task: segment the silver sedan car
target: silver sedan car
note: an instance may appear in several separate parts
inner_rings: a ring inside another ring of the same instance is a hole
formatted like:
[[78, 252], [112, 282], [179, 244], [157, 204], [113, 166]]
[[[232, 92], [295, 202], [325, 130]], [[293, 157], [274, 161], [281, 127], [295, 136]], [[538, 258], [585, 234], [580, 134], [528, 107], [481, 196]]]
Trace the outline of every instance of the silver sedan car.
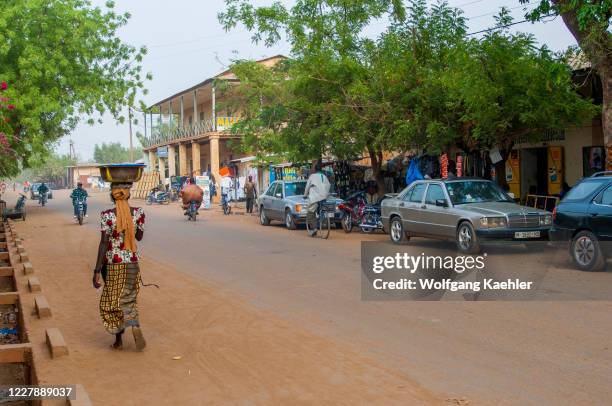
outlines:
[[392, 242], [398, 244], [405, 242], [412, 236], [417, 236], [456, 241], [459, 251], [466, 253], [479, 253], [480, 243], [486, 240], [505, 240], [522, 241], [547, 240], [552, 221], [552, 214], [543, 210], [517, 205], [511, 197], [500, 189], [494, 182], [475, 178], [458, 178], [451, 180], [424, 180], [414, 182], [397, 195], [382, 202], [381, 209], [384, 229], [388, 231]]
[[[283, 222], [288, 229], [296, 229], [298, 224], [305, 224], [308, 203], [304, 196], [306, 181], [302, 180], [288, 181], [290, 180], [280, 180], [272, 183], [268, 188], [264, 194], [257, 199], [257, 203], [259, 210], [261, 225], [269, 225], [271, 220], [278, 220]], [[336, 224], [336, 228], [341, 228], [341, 223], [342, 213], [337, 207], [342, 200], [330, 195], [329, 200], [334, 200], [336, 203], [336, 210], [333, 222]]]

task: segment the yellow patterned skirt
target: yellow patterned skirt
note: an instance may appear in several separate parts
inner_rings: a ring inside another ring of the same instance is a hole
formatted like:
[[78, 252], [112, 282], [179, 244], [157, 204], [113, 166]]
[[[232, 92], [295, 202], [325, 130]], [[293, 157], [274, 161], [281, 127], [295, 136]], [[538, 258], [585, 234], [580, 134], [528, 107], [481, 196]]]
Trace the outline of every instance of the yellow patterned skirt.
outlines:
[[129, 263], [127, 264], [107, 264], [103, 290], [100, 301], [100, 312], [105, 329], [111, 334], [116, 334], [122, 332], [125, 327], [139, 326], [137, 300], [140, 284], [140, 275], [138, 263]]

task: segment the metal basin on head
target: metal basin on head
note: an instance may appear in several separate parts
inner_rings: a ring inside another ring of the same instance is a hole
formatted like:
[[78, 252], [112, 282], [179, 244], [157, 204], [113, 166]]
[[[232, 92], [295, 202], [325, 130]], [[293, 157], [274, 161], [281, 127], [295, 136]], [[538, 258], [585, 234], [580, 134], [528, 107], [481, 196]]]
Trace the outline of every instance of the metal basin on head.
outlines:
[[133, 183], [138, 181], [141, 179], [144, 168], [144, 164], [109, 164], [99, 166], [101, 177], [105, 182], [116, 183]]

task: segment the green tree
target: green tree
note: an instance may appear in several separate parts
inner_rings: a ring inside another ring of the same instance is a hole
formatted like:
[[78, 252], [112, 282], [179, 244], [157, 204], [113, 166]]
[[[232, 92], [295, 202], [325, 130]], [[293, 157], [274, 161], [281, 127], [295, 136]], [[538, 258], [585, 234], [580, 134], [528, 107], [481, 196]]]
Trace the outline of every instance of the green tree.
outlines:
[[[94, 153], [93, 157], [95, 162], [100, 164], [119, 163], [129, 162], [129, 149], [123, 146], [118, 142], [113, 142], [109, 143], [103, 143], [100, 145], [96, 144], [94, 148]], [[134, 159], [138, 159], [137, 154], [136, 154]]]
[[[560, 14], [565, 24], [594, 68], [601, 76], [603, 87], [602, 121], [606, 146], [612, 149], [612, 33], [610, 29], [610, 24], [612, 17], [612, 0], [520, 0], [521, 3], [536, 3], [537, 7], [528, 13], [527, 17], [533, 21], [538, 21], [552, 14]], [[612, 168], [612, 156], [608, 155], [607, 169]]]
[[[147, 49], [134, 47], [123, 42], [118, 36], [118, 30], [126, 24], [130, 15], [114, 12], [114, 2], [108, 1], [105, 7], [94, 7], [89, 0], [4, 0], [0, 17], [0, 80], [10, 83], [7, 96], [14, 100], [15, 107], [8, 116], [11, 128], [6, 133], [15, 158], [25, 167], [35, 164], [33, 160], [43, 156], [58, 139], [72, 131], [81, 117], [88, 117], [88, 121], [93, 124], [95, 116], [108, 112], [120, 121], [124, 120], [122, 115], [123, 107], [133, 105], [138, 91], [147, 92], [143, 88], [145, 80], [151, 76], [142, 74], [141, 60]], [[4, 170], [9, 175], [14, 175], [19, 166], [12, 166]]]
[[232, 69], [243, 76], [243, 83], [247, 82], [251, 98], [243, 105], [248, 106], [247, 118], [237, 125], [236, 131], [247, 130], [252, 145], [295, 161], [308, 160], [328, 155], [344, 158], [360, 157], [367, 145], [375, 173], [381, 182], [382, 153], [386, 139], [382, 136], [377, 143], [361, 120], [357, 120], [358, 111], [348, 104], [346, 90], [367, 75], [367, 67], [363, 64], [361, 47], [364, 43], [363, 29], [375, 18], [404, 19], [404, 9], [400, 0], [361, 0], [349, 2], [327, 1], [298, 1], [293, 8], [289, 9], [277, 2], [269, 7], [254, 8], [248, 1], [227, 0], [227, 11], [218, 16], [227, 30], [241, 23], [254, 33], [253, 40], [273, 45], [284, 34], [292, 45], [292, 59], [283, 65], [284, 70], [278, 72], [270, 84], [266, 82], [266, 74], [252, 65], [236, 64]]
[[572, 81], [571, 70], [565, 60], [556, 56], [545, 47], [538, 48], [533, 35], [521, 33], [514, 34], [503, 28], [512, 22], [506, 9], [497, 18], [498, 30], [494, 30], [480, 39], [471, 39], [455, 50], [450, 67], [443, 76], [452, 99], [463, 108], [461, 122], [465, 132], [462, 144], [468, 151], [472, 145], [478, 148], [499, 148], [503, 159], [495, 166], [499, 184], [505, 184], [505, 162], [513, 146], [520, 140], [526, 142], [539, 140], [547, 130], [562, 130], [571, 125], [579, 126], [596, 114], [596, 107], [589, 101], [581, 97]]
[[[253, 8], [243, 1], [228, 0], [228, 12], [219, 16], [227, 28], [239, 21], [256, 32], [254, 39], [273, 43], [283, 30], [292, 44], [292, 58], [273, 70], [266, 69], [252, 62], [239, 61], [231, 69], [240, 79], [240, 86], [228, 86], [244, 117], [232, 130], [245, 135], [246, 145], [265, 155], [271, 153], [296, 161], [330, 155], [340, 158], [353, 158], [367, 152], [381, 189], [383, 181], [381, 171], [384, 151], [406, 151], [416, 146], [440, 153], [457, 144], [467, 150], [501, 147], [504, 158], [519, 138], [534, 139], [545, 130], [562, 128], [592, 115], [594, 106], [578, 96], [571, 81], [571, 72], [564, 62], [544, 48], [537, 49], [531, 36], [498, 30], [480, 40], [467, 38], [465, 21], [460, 11], [442, 3], [429, 7], [425, 0], [411, 0], [405, 11], [397, 1], [375, 9], [378, 14], [370, 14], [363, 2], [299, 2], [289, 11], [277, 5], [270, 8]], [[371, 17], [381, 17], [383, 11], [392, 23], [375, 41], [359, 35]], [[499, 17], [499, 27], [510, 23], [505, 10]]]

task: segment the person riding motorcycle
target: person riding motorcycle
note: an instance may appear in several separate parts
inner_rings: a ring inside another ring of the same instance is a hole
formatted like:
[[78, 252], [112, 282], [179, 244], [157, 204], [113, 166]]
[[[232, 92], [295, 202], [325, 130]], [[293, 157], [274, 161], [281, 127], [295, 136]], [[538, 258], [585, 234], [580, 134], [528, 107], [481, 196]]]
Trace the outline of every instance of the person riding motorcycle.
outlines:
[[41, 184], [38, 188], [39, 198], [39, 202], [43, 200], [43, 197], [46, 201], [47, 193], [49, 192], [49, 188], [47, 187], [45, 183], [41, 183]]
[[182, 198], [182, 206], [185, 211], [184, 214], [187, 215], [190, 204], [193, 201], [197, 202], [197, 209], [199, 210], [203, 200], [203, 191], [200, 187], [195, 184], [195, 179], [189, 177], [189, 182], [185, 184], [183, 188], [180, 193], [180, 197]]
[[322, 165], [319, 159], [314, 166], [315, 171], [309, 177], [305, 188], [304, 197], [308, 200], [307, 219], [311, 225], [314, 221], [319, 204], [319, 202], [324, 201], [328, 198], [331, 186], [329, 181], [322, 169]]
[[70, 197], [72, 200], [74, 211], [74, 218], [76, 219], [78, 215], [78, 201], [81, 200], [83, 201], [83, 214], [88, 218], [87, 211], [87, 201], [88, 195], [87, 191], [83, 187], [82, 182], [78, 182], [77, 187], [71, 192]]

